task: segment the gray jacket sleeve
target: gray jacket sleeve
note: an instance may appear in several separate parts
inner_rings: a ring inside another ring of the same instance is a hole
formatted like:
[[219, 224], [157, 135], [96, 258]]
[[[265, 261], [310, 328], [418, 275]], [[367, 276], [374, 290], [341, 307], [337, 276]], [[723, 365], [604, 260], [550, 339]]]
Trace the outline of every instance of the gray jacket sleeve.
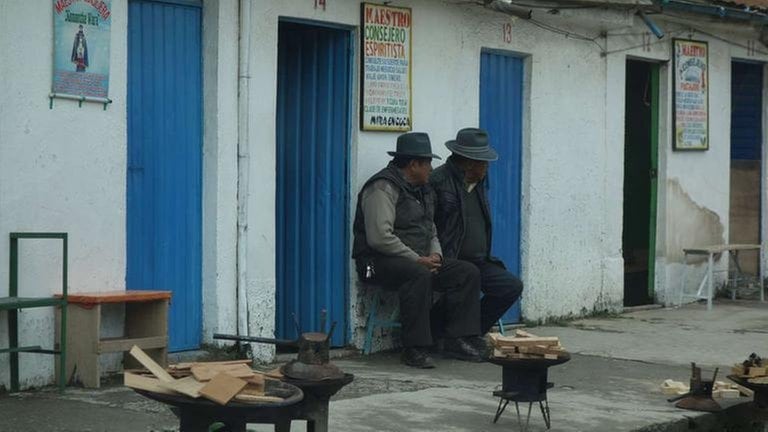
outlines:
[[435, 253], [441, 256], [442, 257], [443, 255], [441, 247], [438, 236], [436, 225], [433, 222], [432, 237], [430, 248], [430, 254], [435, 254]]
[[371, 184], [363, 191], [361, 204], [364, 217], [367, 243], [372, 248], [383, 255], [396, 256], [417, 260], [420, 256], [401, 241], [394, 233], [395, 210], [397, 201], [399, 197], [399, 190], [387, 180], [381, 179]]

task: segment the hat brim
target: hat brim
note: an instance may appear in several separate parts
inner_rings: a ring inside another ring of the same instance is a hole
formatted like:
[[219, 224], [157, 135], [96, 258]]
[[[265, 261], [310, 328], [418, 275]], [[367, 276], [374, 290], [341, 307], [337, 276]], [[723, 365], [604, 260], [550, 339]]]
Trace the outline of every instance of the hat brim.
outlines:
[[408, 153], [404, 153], [393, 151], [388, 151], [387, 154], [394, 157], [399, 156], [411, 157], [418, 158], [431, 158], [440, 160], [443, 159], [439, 156], [435, 154], [430, 154], [422, 155], [424, 154], [417, 155]]
[[445, 145], [451, 152], [472, 160], [485, 161], [489, 162], [498, 160], [498, 153], [490, 146], [480, 151], [475, 150], [461, 145], [455, 140], [450, 140], [445, 143]]

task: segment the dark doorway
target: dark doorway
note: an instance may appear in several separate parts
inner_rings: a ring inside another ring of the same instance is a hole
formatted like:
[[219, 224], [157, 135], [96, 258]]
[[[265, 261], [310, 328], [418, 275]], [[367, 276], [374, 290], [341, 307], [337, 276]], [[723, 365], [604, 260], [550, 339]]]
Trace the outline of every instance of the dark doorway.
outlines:
[[626, 70], [625, 144], [624, 171], [623, 231], [622, 237], [624, 265], [624, 306], [635, 306], [653, 303], [655, 259], [656, 203], [658, 121], [658, 65], [647, 62], [628, 60]]
[[[731, 156], [730, 189], [729, 242], [733, 244], [760, 244], [761, 240], [760, 224], [761, 202], [761, 180], [763, 97], [763, 64], [742, 62], [733, 62], [731, 84], [732, 89], [731, 102]], [[759, 275], [759, 251], [742, 251], [739, 255], [741, 270], [748, 274]]]

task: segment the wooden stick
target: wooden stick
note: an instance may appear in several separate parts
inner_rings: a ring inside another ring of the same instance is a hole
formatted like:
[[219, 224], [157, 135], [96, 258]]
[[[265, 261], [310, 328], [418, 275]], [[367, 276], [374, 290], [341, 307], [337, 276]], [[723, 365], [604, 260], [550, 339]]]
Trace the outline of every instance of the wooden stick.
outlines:
[[152, 359], [142, 350], [137, 346], [134, 345], [130, 351], [130, 354], [154, 375], [160, 380], [166, 382], [175, 382], [174, 378], [163, 368]]

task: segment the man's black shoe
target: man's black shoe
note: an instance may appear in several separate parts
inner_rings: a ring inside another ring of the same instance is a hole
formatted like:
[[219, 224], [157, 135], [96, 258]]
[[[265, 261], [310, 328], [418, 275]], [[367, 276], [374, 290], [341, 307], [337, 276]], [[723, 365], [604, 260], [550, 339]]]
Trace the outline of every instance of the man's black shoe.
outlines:
[[472, 362], [482, 362], [483, 359], [478, 351], [462, 338], [446, 338], [444, 342], [444, 347], [443, 354], [445, 357]]
[[490, 358], [491, 354], [491, 348], [489, 344], [485, 338], [481, 336], [470, 336], [464, 338], [468, 344], [472, 346], [480, 355], [484, 360]]
[[418, 368], [427, 369], [435, 367], [434, 361], [429, 355], [426, 349], [417, 347], [405, 347], [401, 356], [401, 362], [409, 366]]

